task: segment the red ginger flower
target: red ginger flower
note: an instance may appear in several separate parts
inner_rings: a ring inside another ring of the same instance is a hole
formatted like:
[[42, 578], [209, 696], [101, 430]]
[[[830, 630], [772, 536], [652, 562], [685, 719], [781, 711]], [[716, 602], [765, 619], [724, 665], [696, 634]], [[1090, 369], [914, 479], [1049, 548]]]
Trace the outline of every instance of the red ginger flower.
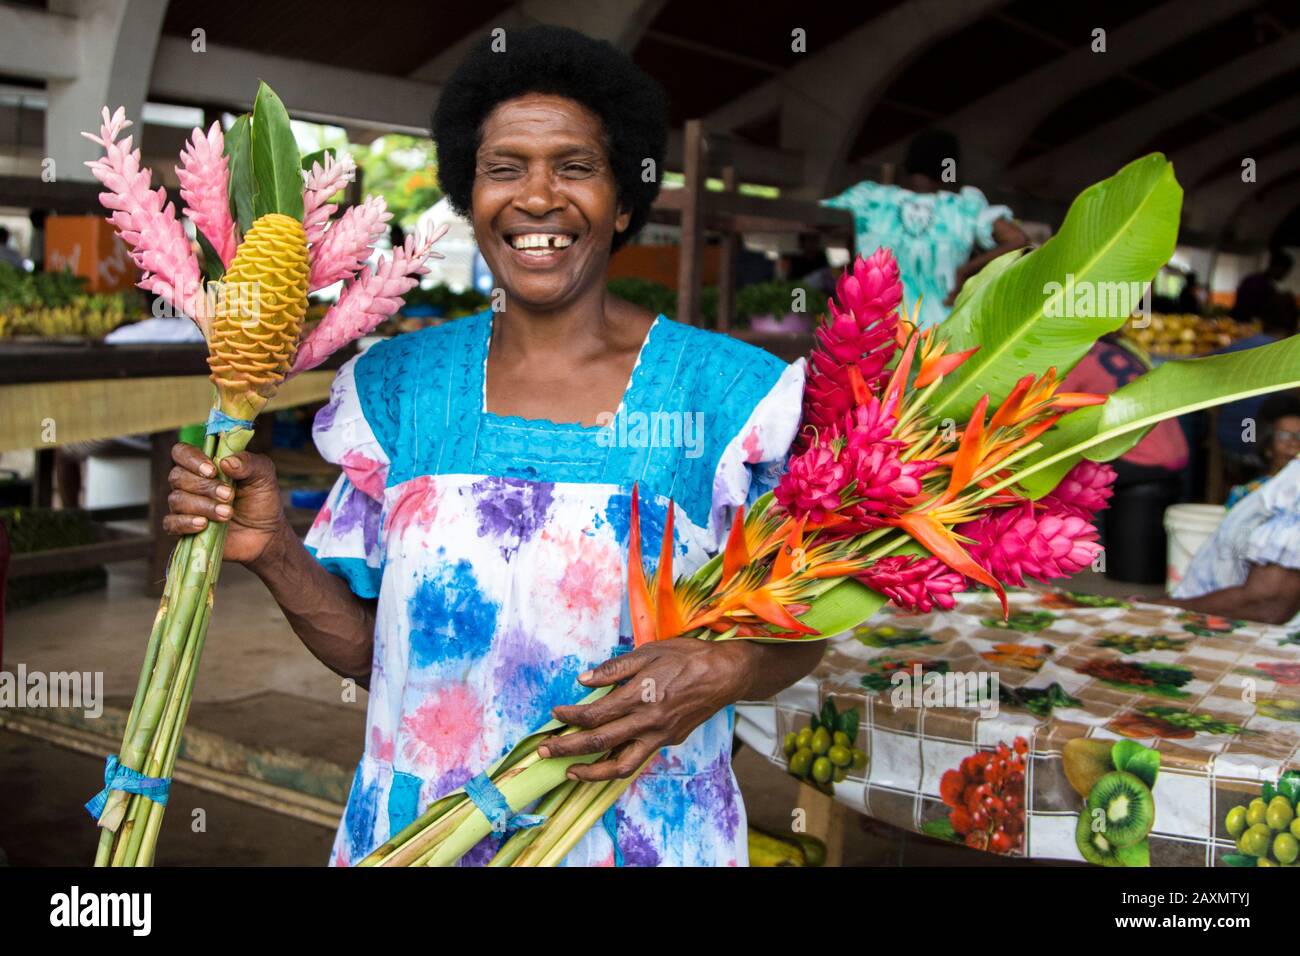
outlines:
[[975, 541], [968, 549], [972, 557], [998, 580], [1016, 586], [1023, 586], [1026, 577], [1042, 581], [1069, 576], [1090, 565], [1100, 551], [1097, 532], [1088, 519], [1077, 511], [1045, 498], [1036, 505], [1029, 501], [985, 513], [978, 518], [957, 527], [956, 532]]
[[897, 441], [876, 441], [868, 444], [861, 443], [846, 447], [843, 457], [847, 460], [853, 477], [857, 482], [851, 493], [853, 498], [860, 499], [845, 509], [845, 514], [860, 528], [877, 527], [884, 523], [882, 519], [894, 517], [909, 508], [922, 493], [921, 479], [938, 464], [933, 461], [901, 461], [902, 443]]
[[846, 447], [852, 450], [889, 439], [897, 423], [897, 417], [884, 409], [879, 398], [873, 396], [864, 404], [855, 406], [845, 416], [842, 426], [846, 441]]
[[774, 498], [796, 518], [808, 517], [813, 523], [820, 523], [828, 513], [836, 511], [840, 506], [844, 489], [854, 477], [846, 460], [839, 456], [831, 445], [818, 442], [789, 460], [787, 469], [774, 491]]
[[1116, 472], [1111, 466], [1084, 459], [1074, 466], [1051, 493], [1042, 500], [1054, 502], [1058, 511], [1072, 511], [1090, 520], [1098, 512], [1106, 508], [1113, 493], [1112, 485], [1116, 478]]
[[955, 605], [954, 595], [965, 589], [965, 578], [935, 557], [891, 556], [880, 559], [869, 569], [858, 576], [861, 582], [874, 590], [887, 595], [897, 606], [926, 613], [937, 607], [950, 611]]
[[[850, 269], [845, 271], [837, 282], [835, 299], [828, 303], [831, 315], [816, 329], [816, 340], [810, 359], [804, 399], [804, 424], [819, 432], [836, 426], [855, 403], [849, 368], [856, 368], [868, 388], [876, 390], [888, 375], [887, 367], [896, 349], [897, 310], [901, 299], [902, 287], [897, 264], [889, 250], [880, 249], [867, 259], [857, 258]], [[805, 447], [812, 439], [805, 431], [799, 440]]]

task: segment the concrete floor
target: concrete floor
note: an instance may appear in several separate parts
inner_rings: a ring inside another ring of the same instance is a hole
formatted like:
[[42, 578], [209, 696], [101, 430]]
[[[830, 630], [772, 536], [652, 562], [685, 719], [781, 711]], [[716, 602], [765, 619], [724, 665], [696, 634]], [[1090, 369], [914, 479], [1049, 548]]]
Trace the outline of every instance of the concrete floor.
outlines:
[[[301, 645], [260, 583], [240, 566], [224, 566], [188, 725], [251, 747], [278, 748], [351, 769], [362, 749], [366, 694], [360, 690], [354, 703], [344, 699], [342, 681], [317, 662]], [[144, 594], [142, 562], [112, 565], [107, 589], [15, 611], [6, 620], [5, 666], [12, 671], [21, 661], [29, 671], [102, 671], [106, 698], [128, 708], [157, 600]], [[13, 865], [80, 865], [92, 860], [97, 832], [81, 806], [102, 784], [102, 760], [34, 737], [0, 729], [0, 850]], [[159, 844], [159, 865], [320, 865], [326, 860], [332, 834], [327, 828], [177, 783]], [[850, 814], [845, 841], [845, 865], [1017, 865], [866, 822]], [[774, 831], [787, 826], [797, 793], [796, 781], [746, 748], [737, 756], [736, 767], [752, 820]], [[1087, 573], [1073, 583], [1083, 591], [1126, 594], [1144, 590]], [[191, 824], [196, 807], [206, 814], [206, 831], [194, 832]]]

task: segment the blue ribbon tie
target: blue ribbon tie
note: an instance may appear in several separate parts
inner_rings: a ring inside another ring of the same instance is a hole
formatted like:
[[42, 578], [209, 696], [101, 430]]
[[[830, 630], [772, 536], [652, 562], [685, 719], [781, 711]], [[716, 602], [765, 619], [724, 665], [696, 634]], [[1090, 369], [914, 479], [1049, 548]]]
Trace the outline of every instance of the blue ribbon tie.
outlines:
[[465, 783], [464, 788], [469, 798], [490, 822], [494, 833], [502, 834], [510, 830], [531, 828], [539, 825], [545, 821], [545, 816], [534, 814], [517, 814], [512, 811], [504, 795], [485, 773], [481, 773]]
[[615, 867], [623, 867], [625, 863], [623, 854], [618, 840], [617, 827], [617, 807], [612, 804], [602, 816], [602, 823], [613, 845], [614, 861]]
[[109, 755], [106, 759], [104, 778], [105, 787], [84, 806], [90, 814], [97, 822], [102, 814], [108, 800], [110, 791], [119, 790], [129, 793], [141, 795], [163, 806], [167, 804], [171, 779], [150, 777], [138, 771], [122, 765], [117, 755]]
[[239, 428], [251, 430], [255, 425], [251, 420], [244, 420], [232, 417], [217, 408], [212, 408], [206, 424], [206, 435], [218, 434]]

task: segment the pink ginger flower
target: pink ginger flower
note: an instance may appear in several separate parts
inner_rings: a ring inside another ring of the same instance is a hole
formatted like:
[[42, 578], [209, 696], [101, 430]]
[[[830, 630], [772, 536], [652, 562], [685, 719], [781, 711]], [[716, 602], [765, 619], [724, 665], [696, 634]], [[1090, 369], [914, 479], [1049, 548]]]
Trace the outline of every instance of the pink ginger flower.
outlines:
[[358, 206], [351, 207], [325, 231], [320, 241], [310, 248], [311, 268], [308, 285], [309, 291], [316, 291], [342, 279], [352, 277], [363, 265], [370, 256], [374, 243], [387, 232], [386, 224], [392, 217], [382, 196], [369, 196]]
[[1113, 493], [1112, 485], [1118, 475], [1110, 465], [1083, 459], [1071, 469], [1053, 491], [1041, 500], [1045, 503], [1054, 503], [1054, 510], [1073, 512], [1090, 521], [1096, 513], [1106, 508]]
[[224, 153], [224, 137], [219, 123], [214, 122], [205, 137], [201, 129], [195, 128], [189, 141], [181, 153], [181, 165], [176, 169], [180, 184], [180, 194], [185, 205], [184, 212], [213, 247], [224, 266], [229, 266], [234, 257], [237, 243], [235, 223], [230, 213], [228, 160]]
[[926, 614], [936, 606], [944, 610], [951, 610], [955, 605], [955, 594], [965, 590], [965, 578], [937, 558], [909, 555], [884, 557], [857, 577], [863, 584], [889, 597], [896, 606]]
[[[838, 422], [855, 403], [849, 369], [856, 366], [869, 390], [877, 390], [888, 374], [887, 367], [896, 349], [897, 310], [901, 300], [902, 288], [897, 264], [889, 250], [880, 249], [867, 259], [859, 257], [837, 282], [836, 299], [829, 302], [829, 318], [816, 329], [804, 399], [804, 424], [827, 430]], [[807, 443], [808, 435], [803, 431], [800, 442]]]
[[399, 309], [403, 296], [428, 272], [424, 262], [431, 257], [442, 257], [431, 248], [448, 231], [445, 224], [425, 237], [408, 236], [404, 246], [394, 250], [393, 255], [380, 261], [373, 269], [366, 267], [347, 287], [339, 299], [302, 341], [288, 376], [314, 368], [344, 345], [368, 333]]
[[118, 137], [130, 124], [120, 106], [111, 116], [105, 106], [99, 136], [83, 132], [84, 136], [104, 148], [106, 155], [86, 163], [94, 176], [108, 191], [100, 194], [101, 203], [113, 212], [109, 219], [127, 246], [132, 259], [143, 272], [139, 287], [162, 297], [178, 310], [193, 318], [206, 335], [207, 327], [199, 266], [183, 228], [163, 188], [153, 191], [150, 187], [151, 171], [141, 166], [140, 151], [132, 148], [131, 135], [118, 143]]
[[346, 155], [336, 160], [333, 155], [326, 153], [323, 162], [314, 162], [306, 177], [304, 191], [304, 226], [309, 246], [313, 246], [321, 240], [335, 208], [328, 200], [355, 178], [356, 165], [352, 158]]
[[907, 510], [922, 492], [921, 479], [939, 463], [934, 461], [902, 461], [900, 457], [902, 443], [897, 441], [877, 441], [845, 448], [845, 456], [856, 482], [850, 497], [861, 499], [848, 506], [845, 512], [858, 528], [871, 528], [880, 526], [884, 521]]
[[856, 406], [847, 413], [842, 425], [847, 447], [853, 449], [866, 446], [889, 439], [897, 423], [897, 417], [884, 409], [879, 398], [873, 395], [866, 404]]
[[969, 522], [957, 526], [956, 533], [974, 540], [967, 550], [975, 560], [1001, 582], [1022, 587], [1027, 577], [1043, 581], [1070, 576], [1090, 565], [1101, 550], [1096, 530], [1087, 517], [1046, 498], [1037, 503], [1027, 501], [1004, 508], [994, 509]]
[[807, 517], [814, 523], [821, 522], [828, 514], [839, 510], [842, 492], [854, 477], [848, 465], [829, 444], [819, 442], [791, 458], [774, 492], [774, 498], [796, 518]]

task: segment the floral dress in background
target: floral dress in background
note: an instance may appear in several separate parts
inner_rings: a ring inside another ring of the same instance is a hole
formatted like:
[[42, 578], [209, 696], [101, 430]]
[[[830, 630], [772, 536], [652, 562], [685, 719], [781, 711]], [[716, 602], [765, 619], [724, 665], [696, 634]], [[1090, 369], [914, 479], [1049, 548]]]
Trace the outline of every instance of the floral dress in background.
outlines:
[[919, 328], [926, 328], [941, 323], [950, 311], [943, 303], [952, 288], [956, 269], [969, 259], [974, 248], [988, 250], [997, 245], [992, 232], [996, 220], [1013, 218], [1009, 207], [989, 204], [981, 190], [967, 185], [958, 192], [919, 193], [896, 186], [863, 181], [835, 197], [823, 201], [823, 205], [850, 211], [854, 215], [857, 250], [868, 250], [880, 247], [891, 249], [897, 259], [904, 286], [904, 304], [909, 313], [920, 300]]
[[[587, 695], [576, 676], [632, 645], [625, 593], [630, 490], [638, 482], [647, 555], [657, 555], [670, 498], [675, 505], [675, 571], [688, 574], [721, 548], [733, 509], [773, 487], [798, 425], [804, 363], [788, 366], [755, 347], [659, 317], [649, 331], [617, 415], [605, 429], [485, 413], [485, 372], [493, 315], [488, 312], [378, 344], [340, 370], [313, 428], [319, 450], [344, 470], [305, 541], [311, 553], [362, 597], [378, 599], [365, 747], [333, 849], [333, 865], [355, 864], [439, 798], [486, 769], [550, 717], [550, 709]], [[746, 815], [730, 764], [733, 712], [728, 707], [704, 723], [681, 745], [664, 749], [606, 817], [566, 858], [567, 865], [746, 865]], [[488, 836], [464, 861], [484, 864], [500, 841]]]

